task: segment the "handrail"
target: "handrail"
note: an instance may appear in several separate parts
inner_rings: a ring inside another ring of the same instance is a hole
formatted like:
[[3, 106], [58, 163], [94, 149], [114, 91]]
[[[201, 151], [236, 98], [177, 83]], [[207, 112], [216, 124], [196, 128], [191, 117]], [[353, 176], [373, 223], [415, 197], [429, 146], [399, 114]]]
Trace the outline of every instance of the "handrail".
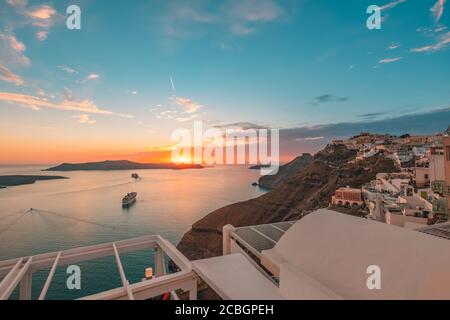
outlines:
[[39, 297], [38, 300], [44, 300], [50, 285], [57, 267], [61, 256], [61, 252], [58, 252], [58, 254], [54, 261], [54, 262], [47, 278]]

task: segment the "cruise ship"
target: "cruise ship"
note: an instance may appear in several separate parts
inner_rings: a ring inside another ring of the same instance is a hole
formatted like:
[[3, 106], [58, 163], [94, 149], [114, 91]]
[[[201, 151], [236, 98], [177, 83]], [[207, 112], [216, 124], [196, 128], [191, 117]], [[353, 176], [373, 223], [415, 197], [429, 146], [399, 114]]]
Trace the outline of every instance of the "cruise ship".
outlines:
[[132, 193], [128, 193], [122, 200], [122, 206], [124, 207], [128, 207], [133, 204], [136, 200], [137, 194], [136, 192], [130, 192]]

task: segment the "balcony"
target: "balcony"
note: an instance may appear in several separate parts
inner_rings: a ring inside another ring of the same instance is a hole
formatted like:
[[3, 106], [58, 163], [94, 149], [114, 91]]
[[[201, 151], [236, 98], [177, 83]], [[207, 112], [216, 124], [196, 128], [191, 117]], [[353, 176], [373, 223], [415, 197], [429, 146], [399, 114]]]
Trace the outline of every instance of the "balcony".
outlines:
[[[15, 289], [19, 286], [19, 300], [31, 300], [32, 278], [33, 273], [50, 268], [48, 276], [41, 290], [38, 300], [44, 300], [51, 284], [57, 267], [66, 266], [103, 257], [114, 256], [118, 272], [123, 286], [110, 290], [80, 298], [80, 300], [141, 300], [150, 299], [170, 292], [172, 299], [177, 299], [175, 291], [179, 289], [189, 292], [189, 299], [196, 299], [197, 291], [197, 277], [192, 270], [190, 262], [168, 241], [156, 235], [91, 246], [72, 249], [58, 252], [48, 253], [8, 260], [0, 263], [0, 300], [6, 300], [10, 298]], [[120, 254], [142, 250], [152, 248], [155, 253], [155, 276], [154, 278], [131, 284], [127, 278], [120, 258]], [[176, 265], [180, 271], [166, 275], [164, 258], [166, 254]]]

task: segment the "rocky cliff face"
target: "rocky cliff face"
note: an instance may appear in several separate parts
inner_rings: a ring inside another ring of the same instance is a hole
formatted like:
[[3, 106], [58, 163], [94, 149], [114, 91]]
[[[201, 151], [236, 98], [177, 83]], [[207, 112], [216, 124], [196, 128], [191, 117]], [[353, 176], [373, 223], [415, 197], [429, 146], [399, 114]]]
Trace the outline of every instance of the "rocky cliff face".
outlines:
[[334, 192], [339, 187], [344, 186], [359, 187], [375, 178], [376, 173], [398, 171], [393, 161], [381, 156], [377, 156], [358, 162], [354, 162], [355, 152], [347, 149], [343, 146], [328, 146], [318, 153], [311, 159], [305, 155], [305, 162], [310, 161], [306, 166], [301, 165], [297, 171], [285, 169], [290, 174], [284, 174], [282, 178], [277, 179], [276, 186], [273, 190], [257, 198], [227, 206], [214, 211], [192, 225], [192, 229], [185, 234], [177, 248], [192, 260], [221, 255], [222, 251], [222, 240], [221, 233], [223, 225], [230, 224], [236, 227], [298, 219], [303, 211], [307, 211], [323, 207], [327, 207]]
[[309, 153], [304, 153], [303, 155], [296, 158], [290, 162], [280, 167], [278, 173], [275, 175], [268, 175], [260, 177], [258, 183], [260, 187], [268, 189], [273, 189], [283, 182], [283, 181], [292, 176], [308, 165], [313, 161], [313, 157]]

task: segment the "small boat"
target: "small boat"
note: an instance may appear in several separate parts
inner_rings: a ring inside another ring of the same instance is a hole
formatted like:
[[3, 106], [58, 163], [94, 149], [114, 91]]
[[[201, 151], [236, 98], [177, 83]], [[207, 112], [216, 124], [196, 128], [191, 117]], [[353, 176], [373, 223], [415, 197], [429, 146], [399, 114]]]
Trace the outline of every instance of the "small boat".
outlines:
[[139, 179], [139, 175], [136, 173], [132, 173], [131, 177], [135, 179]]
[[122, 206], [124, 207], [128, 207], [133, 204], [136, 200], [137, 194], [136, 192], [130, 192], [132, 193], [128, 193], [122, 200]]

